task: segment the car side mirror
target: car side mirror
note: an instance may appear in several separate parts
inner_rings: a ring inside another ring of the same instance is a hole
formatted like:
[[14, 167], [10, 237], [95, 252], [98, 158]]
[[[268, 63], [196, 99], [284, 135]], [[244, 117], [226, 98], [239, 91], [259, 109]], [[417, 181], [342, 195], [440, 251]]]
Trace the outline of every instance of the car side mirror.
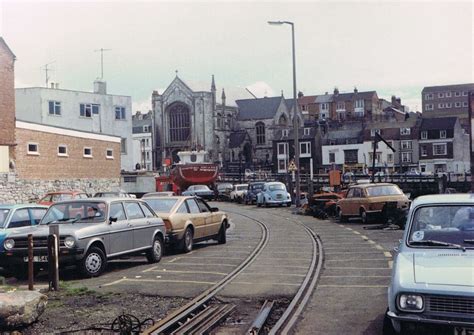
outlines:
[[219, 210], [220, 209], [216, 207], [212, 207], [211, 210], [211, 212], [218, 212]]
[[113, 222], [117, 222], [118, 218], [117, 220], [117, 217], [109, 217], [109, 224], [112, 224]]

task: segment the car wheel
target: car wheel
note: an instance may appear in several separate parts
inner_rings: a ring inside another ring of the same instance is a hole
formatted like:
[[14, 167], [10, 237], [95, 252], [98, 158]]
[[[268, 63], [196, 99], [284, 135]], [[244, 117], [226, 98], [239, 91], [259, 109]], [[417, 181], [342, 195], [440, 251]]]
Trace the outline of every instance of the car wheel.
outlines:
[[365, 224], [369, 223], [369, 220], [368, 215], [365, 210], [361, 209], [360, 215], [361, 217], [362, 223]]
[[346, 215], [345, 217], [342, 213], [342, 209], [340, 208], [338, 208], [338, 216], [339, 222], [346, 222], [347, 220]]
[[392, 321], [388, 316], [386, 312], [384, 316], [382, 334], [385, 335], [396, 335], [397, 333], [393, 326]]
[[162, 238], [156, 235], [153, 241], [152, 248], [147, 251], [146, 253], [146, 257], [149, 263], [158, 263], [161, 259], [163, 254], [163, 250], [164, 250]]
[[291, 202], [289, 202], [285, 205], [288, 207], [291, 207]]
[[257, 201], [257, 205], [256, 203], [257, 207], [261, 207], [261, 203]]
[[84, 256], [81, 260], [79, 265], [81, 273], [86, 277], [97, 277], [105, 270], [107, 263], [106, 257], [104, 253], [100, 248], [96, 247], [91, 247]]
[[218, 239], [217, 240], [219, 244], [226, 244], [226, 222], [223, 222], [219, 231]]
[[20, 264], [16, 266], [9, 268], [10, 271], [16, 279], [21, 280], [27, 280], [28, 278], [28, 268], [26, 264]]
[[187, 228], [186, 229], [184, 235], [181, 242], [182, 244], [181, 248], [183, 252], [187, 253], [192, 251], [193, 245], [193, 232], [191, 228], [189, 227]]

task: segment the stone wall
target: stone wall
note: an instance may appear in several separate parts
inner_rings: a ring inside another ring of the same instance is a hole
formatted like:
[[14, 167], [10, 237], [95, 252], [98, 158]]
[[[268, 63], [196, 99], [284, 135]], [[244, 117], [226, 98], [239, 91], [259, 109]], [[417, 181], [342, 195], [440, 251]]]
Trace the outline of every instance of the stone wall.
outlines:
[[70, 190], [81, 190], [86, 192], [91, 195], [101, 191], [116, 191], [120, 189], [120, 178], [100, 179], [73, 179], [51, 180], [34, 180], [20, 179], [14, 174], [0, 174], [0, 204], [6, 204], [35, 202], [41, 197], [49, 191]]

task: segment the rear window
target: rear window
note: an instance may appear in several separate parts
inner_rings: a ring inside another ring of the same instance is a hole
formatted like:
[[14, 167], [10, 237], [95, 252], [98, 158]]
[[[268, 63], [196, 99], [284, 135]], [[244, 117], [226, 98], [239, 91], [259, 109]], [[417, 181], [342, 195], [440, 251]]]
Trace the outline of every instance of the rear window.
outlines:
[[157, 199], [153, 199], [147, 198], [143, 200], [156, 212], [167, 213], [171, 212], [172, 208], [174, 207], [178, 200], [176, 199], [168, 199], [164, 197], [163, 198]]
[[271, 191], [282, 190], [286, 190], [285, 186], [282, 184], [272, 184], [268, 186], [268, 189]]
[[237, 185], [236, 190], [240, 191], [241, 190], [246, 190], [248, 186], [244, 185], [245, 186], [238, 186]]
[[398, 195], [402, 195], [403, 193], [397, 186], [393, 185], [387, 185], [383, 186], [377, 186], [367, 187], [366, 189], [368, 196], [377, 197], [377, 196]]

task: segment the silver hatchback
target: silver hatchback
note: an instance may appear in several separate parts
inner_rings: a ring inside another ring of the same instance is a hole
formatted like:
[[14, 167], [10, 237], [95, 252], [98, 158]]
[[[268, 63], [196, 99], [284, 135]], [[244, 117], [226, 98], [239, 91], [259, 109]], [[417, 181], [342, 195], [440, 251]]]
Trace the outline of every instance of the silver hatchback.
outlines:
[[7, 251], [0, 254], [0, 261], [2, 265], [8, 267], [18, 276], [24, 276], [26, 271], [27, 241], [28, 234], [33, 234], [34, 244], [34, 262], [47, 262], [47, 239], [49, 232], [49, 225], [55, 224], [59, 225], [60, 243], [59, 262], [63, 265], [76, 264], [82, 273], [88, 277], [99, 276], [105, 269], [109, 259], [125, 255], [145, 253], [147, 260], [151, 263], [160, 262], [164, 249], [163, 245], [165, 238], [165, 227], [163, 222], [146, 203], [140, 200], [128, 198], [112, 198], [106, 199], [88, 199], [74, 200], [57, 203], [51, 206], [41, 221], [37, 226], [13, 230], [3, 242], [3, 248]]

